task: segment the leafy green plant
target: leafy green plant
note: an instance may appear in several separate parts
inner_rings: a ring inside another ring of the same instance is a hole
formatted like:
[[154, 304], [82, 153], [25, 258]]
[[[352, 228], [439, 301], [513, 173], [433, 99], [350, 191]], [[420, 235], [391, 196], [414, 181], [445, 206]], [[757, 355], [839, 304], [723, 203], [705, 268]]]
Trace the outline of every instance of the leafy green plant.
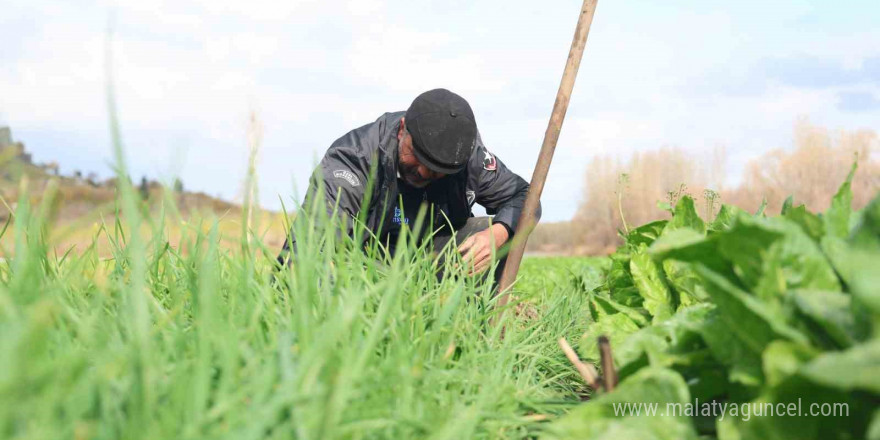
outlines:
[[[674, 218], [632, 229], [604, 275], [605, 282], [588, 292], [592, 321], [581, 342], [581, 355], [596, 362], [595, 340], [600, 333], [610, 336], [621, 383], [618, 389], [580, 407], [547, 429], [552, 438], [621, 438], [678, 438], [695, 438], [697, 434], [727, 439], [806, 438], [877, 438], [880, 427], [880, 287], [880, 196], [860, 212], [852, 212], [850, 183], [855, 171], [855, 165], [825, 213], [817, 215], [787, 201], [780, 216], [767, 218], [762, 208], [755, 216], [725, 204], [709, 224], [696, 213], [693, 199], [684, 194], [671, 207]], [[626, 415], [608, 410], [609, 402], [663, 403], [695, 400], [744, 408], [798, 403], [846, 405], [846, 416], [824, 417], [804, 413], [746, 418], [725, 413], [694, 414], [692, 418]]]

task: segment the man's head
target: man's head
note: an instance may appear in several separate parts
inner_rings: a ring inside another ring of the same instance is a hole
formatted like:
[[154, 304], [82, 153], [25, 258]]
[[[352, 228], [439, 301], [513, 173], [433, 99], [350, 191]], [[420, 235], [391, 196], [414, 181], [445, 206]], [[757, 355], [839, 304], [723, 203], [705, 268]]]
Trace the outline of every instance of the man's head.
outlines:
[[473, 113], [467, 101], [461, 97], [445, 89], [434, 89], [418, 96], [413, 102], [402, 119], [398, 133], [400, 174], [409, 184], [418, 187], [423, 187], [448, 174], [453, 174], [465, 168], [475, 146], [477, 130]]

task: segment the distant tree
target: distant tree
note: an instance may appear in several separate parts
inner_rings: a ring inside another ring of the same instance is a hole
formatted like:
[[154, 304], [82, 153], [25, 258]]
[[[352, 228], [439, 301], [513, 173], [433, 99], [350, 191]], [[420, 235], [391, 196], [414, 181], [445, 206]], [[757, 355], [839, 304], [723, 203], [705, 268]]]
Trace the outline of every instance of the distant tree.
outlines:
[[142, 176], [141, 182], [139, 186], [139, 191], [142, 199], [144, 200], [148, 200], [149, 198], [149, 183], [146, 177], [147, 176]]
[[[787, 197], [792, 194], [795, 203], [804, 203], [810, 211], [821, 212], [828, 208], [835, 193], [851, 169], [854, 159], [858, 157], [858, 169], [851, 184], [853, 209], [862, 209], [880, 190], [880, 136], [873, 130], [832, 131], [801, 118], [794, 126], [794, 148], [773, 150], [754, 157], [747, 163], [741, 183], [734, 187], [724, 187], [726, 152], [720, 147], [711, 152], [711, 157], [703, 157], [679, 148], [665, 147], [658, 150], [635, 152], [628, 162], [609, 156], [595, 156], [586, 168], [581, 202], [571, 223], [570, 247], [579, 246], [587, 253], [604, 253], [621, 244], [619, 232], [624, 230], [623, 214], [628, 225], [641, 225], [651, 221], [669, 218], [669, 213], [658, 208], [657, 201], [673, 203], [687, 193], [696, 199], [702, 216], [712, 218], [722, 202], [755, 213], [765, 199], [767, 212], [778, 213]], [[565, 242], [564, 228], [545, 227], [540, 224], [529, 240], [530, 250]]]
[[768, 201], [767, 212], [779, 212], [785, 199], [791, 194], [797, 204], [804, 203], [809, 210], [821, 212], [829, 207], [833, 196], [849, 172], [854, 160], [858, 157], [858, 168], [851, 185], [853, 193], [852, 205], [855, 210], [864, 207], [877, 193], [880, 183], [880, 137], [876, 131], [865, 129], [852, 131], [832, 130], [813, 124], [806, 118], [801, 118], [794, 125], [794, 148], [773, 150], [753, 159], [747, 164], [741, 185], [726, 195], [726, 203], [731, 203], [754, 212], [764, 199]]
[[23, 162], [27, 164], [33, 164], [32, 158], [32, 154], [26, 152], [24, 144], [20, 142], [16, 142], [14, 145], [18, 152], [18, 158]]
[[5, 147], [12, 144], [12, 140], [11, 129], [5, 125], [0, 128], [0, 147]]
[[173, 186], [174, 191], [178, 193], [182, 193], [184, 191], [184, 187], [181, 179], [176, 177]]

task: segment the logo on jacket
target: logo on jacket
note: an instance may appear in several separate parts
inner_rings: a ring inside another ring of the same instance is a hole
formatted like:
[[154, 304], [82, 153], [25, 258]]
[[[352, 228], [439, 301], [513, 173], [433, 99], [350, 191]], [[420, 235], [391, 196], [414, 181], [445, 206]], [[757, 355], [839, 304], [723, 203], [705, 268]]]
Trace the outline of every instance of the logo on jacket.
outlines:
[[409, 224], [409, 219], [403, 216], [400, 208], [399, 207], [395, 207], [392, 219], [392, 223], [399, 225], [404, 224]]
[[337, 170], [333, 172], [333, 176], [344, 180], [348, 182], [352, 186], [359, 186], [360, 184], [358, 177], [351, 172], [347, 170]]
[[468, 205], [471, 206], [474, 204], [475, 200], [475, 191], [471, 190], [467, 190], [466, 193], [466, 197]]
[[495, 171], [497, 167], [497, 162], [494, 156], [487, 150], [485, 154], [485, 158], [483, 160], [483, 166], [484, 170], [491, 171]]

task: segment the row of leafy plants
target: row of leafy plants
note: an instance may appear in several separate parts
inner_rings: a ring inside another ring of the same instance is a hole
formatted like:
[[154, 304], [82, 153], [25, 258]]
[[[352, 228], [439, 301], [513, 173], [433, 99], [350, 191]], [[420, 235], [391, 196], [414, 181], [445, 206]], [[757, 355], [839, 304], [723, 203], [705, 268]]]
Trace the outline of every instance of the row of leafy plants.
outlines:
[[624, 233], [625, 243], [612, 257], [612, 265], [595, 280], [581, 279], [588, 293], [591, 323], [579, 344], [581, 357], [595, 361], [600, 357], [595, 344], [598, 335], [609, 336], [620, 383], [613, 391], [599, 394], [547, 428], [550, 437], [568, 438], [689, 439], [709, 436], [724, 439], [880, 439], [880, 195], [862, 211], [851, 210], [854, 167], [825, 213], [815, 214], [788, 199], [778, 216], [767, 216], [763, 208], [755, 215], [725, 204], [712, 220], [699, 217], [693, 199], [685, 195], [671, 209], [672, 219], [653, 222]]

